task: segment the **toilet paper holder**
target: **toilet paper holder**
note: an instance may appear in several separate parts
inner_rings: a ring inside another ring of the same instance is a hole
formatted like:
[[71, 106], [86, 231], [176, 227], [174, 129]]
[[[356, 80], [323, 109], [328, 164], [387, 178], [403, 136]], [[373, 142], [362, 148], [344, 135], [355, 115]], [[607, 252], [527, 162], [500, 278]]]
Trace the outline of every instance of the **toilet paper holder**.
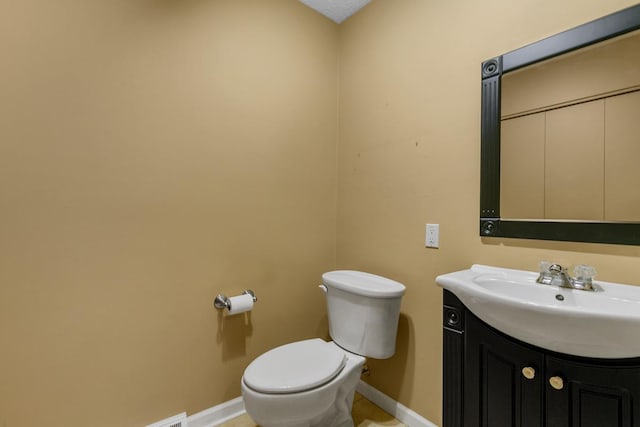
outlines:
[[[214, 300], [214, 306], [219, 309], [231, 309], [231, 303], [228, 297], [222, 294], [218, 294]], [[250, 295], [252, 298], [254, 303], [257, 302], [257, 298], [253, 290], [246, 289], [240, 295]]]

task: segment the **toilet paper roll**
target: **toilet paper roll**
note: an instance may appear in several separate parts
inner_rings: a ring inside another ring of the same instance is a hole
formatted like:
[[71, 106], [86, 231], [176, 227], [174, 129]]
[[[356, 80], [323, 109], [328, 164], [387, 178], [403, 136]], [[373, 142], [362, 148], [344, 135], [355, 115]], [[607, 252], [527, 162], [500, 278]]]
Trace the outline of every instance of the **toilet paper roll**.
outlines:
[[254, 304], [253, 297], [248, 294], [244, 294], [228, 298], [230, 305], [226, 313], [227, 317], [228, 316], [253, 310], [252, 309]]

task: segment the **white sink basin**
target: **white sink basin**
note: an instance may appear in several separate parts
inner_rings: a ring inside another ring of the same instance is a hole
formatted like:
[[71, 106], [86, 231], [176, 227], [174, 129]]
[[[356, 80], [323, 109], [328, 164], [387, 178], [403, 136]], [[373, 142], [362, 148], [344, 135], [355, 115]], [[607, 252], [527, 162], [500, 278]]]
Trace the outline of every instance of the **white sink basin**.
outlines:
[[441, 275], [436, 278], [437, 283], [457, 296], [471, 312], [488, 324], [508, 335], [530, 344], [562, 353], [595, 358], [621, 358], [640, 357], [640, 287], [599, 281], [594, 281], [595, 292], [576, 290], [535, 283], [539, 273], [478, 265], [473, 265], [470, 269]]

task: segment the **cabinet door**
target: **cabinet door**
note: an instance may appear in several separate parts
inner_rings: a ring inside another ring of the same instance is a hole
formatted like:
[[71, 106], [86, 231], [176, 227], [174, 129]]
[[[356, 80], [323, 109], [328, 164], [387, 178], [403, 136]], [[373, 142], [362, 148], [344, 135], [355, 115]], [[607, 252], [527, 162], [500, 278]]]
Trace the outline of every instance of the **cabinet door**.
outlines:
[[539, 352], [514, 342], [482, 324], [480, 320], [467, 311], [465, 338], [464, 419], [464, 427], [541, 427], [543, 423], [542, 409], [544, 384], [544, 356]]
[[613, 367], [573, 362], [548, 356], [546, 370], [547, 375], [546, 388], [547, 427], [634, 427], [633, 419], [640, 417], [640, 367]]

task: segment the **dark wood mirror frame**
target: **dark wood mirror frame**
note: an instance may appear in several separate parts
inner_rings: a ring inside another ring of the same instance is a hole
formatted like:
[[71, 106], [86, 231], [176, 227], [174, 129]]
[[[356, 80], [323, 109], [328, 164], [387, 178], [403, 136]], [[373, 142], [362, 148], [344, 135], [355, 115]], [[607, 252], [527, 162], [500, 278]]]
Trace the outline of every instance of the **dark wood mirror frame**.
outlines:
[[628, 8], [539, 41], [483, 62], [481, 72], [482, 80], [481, 131], [481, 189], [480, 212], [480, 235], [486, 237], [502, 237], [532, 239], [565, 241], [640, 245], [640, 223], [567, 221], [506, 220], [500, 218], [500, 149], [501, 77], [505, 73], [636, 30], [640, 28], [640, 4]]

